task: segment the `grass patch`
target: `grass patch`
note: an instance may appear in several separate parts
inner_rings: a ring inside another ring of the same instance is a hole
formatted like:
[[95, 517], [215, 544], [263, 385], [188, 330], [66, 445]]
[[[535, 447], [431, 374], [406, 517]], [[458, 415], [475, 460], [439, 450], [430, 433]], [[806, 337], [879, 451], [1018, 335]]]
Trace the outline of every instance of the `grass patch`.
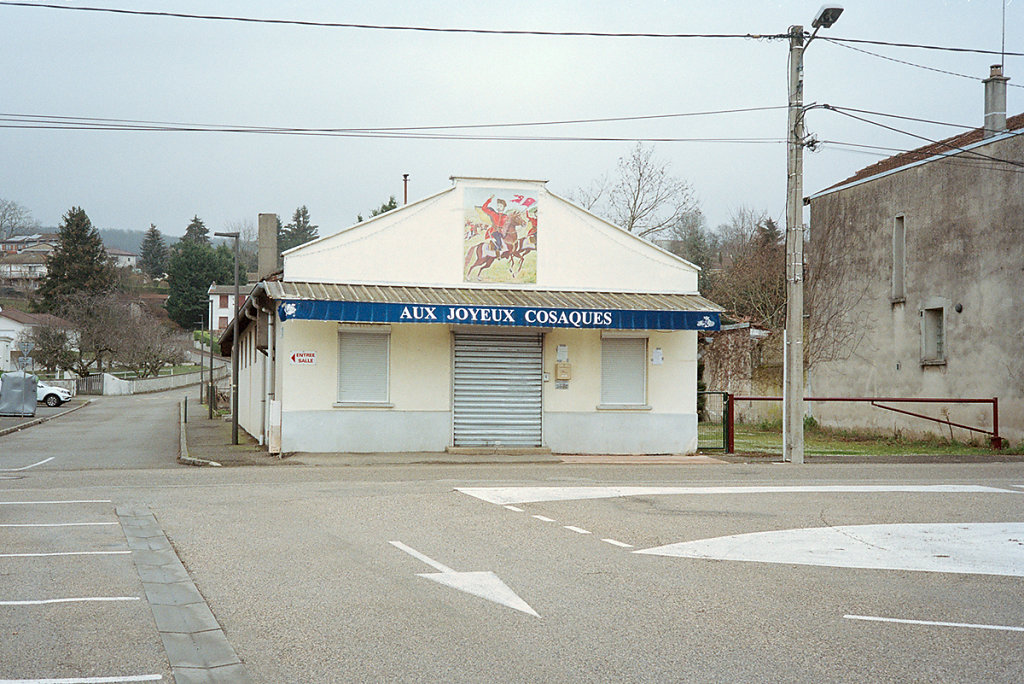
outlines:
[[[977, 436], [973, 442], [952, 441], [938, 437], [926, 438], [909, 438], [898, 435], [883, 435], [863, 431], [841, 430], [819, 427], [816, 422], [805, 420], [804, 450], [807, 455], [866, 455], [888, 456], [911, 455], [989, 455], [993, 453], [985, 436]], [[782, 455], [781, 421], [762, 421], [756, 424], [736, 424], [734, 440], [736, 453]], [[1024, 454], [1024, 444], [1017, 444], [1003, 449], [1002, 453], [1013, 454]]]

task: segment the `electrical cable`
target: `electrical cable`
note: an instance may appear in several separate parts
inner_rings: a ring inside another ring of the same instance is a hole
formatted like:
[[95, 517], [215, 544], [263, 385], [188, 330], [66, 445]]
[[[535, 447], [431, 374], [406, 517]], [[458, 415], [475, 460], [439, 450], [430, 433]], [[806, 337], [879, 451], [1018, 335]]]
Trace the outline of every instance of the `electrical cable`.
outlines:
[[632, 32], [554, 31], [469, 28], [413, 26], [409, 25], [385, 25], [246, 17], [240, 16], [199, 14], [84, 6], [71, 6], [3, 0], [0, 5], [7, 6], [107, 13], [127, 15], [172, 18], [302, 26], [307, 27], [333, 28], [475, 34], [583, 37], [648, 38], [752, 39], [779, 40], [789, 38], [789, 34], [699, 34]]
[[830, 35], [824, 40], [847, 43], [853, 43], [897, 47], [966, 53], [1013, 56], [1018, 57], [1024, 56], [1024, 53], [1016, 52], [1004, 52], [996, 50], [990, 50], [970, 48], [894, 42], [836, 37]]
[[[983, 81], [984, 79], [974, 76], [919, 64], [891, 57], [834, 41], [827, 37], [820, 37], [823, 41], [830, 42], [840, 47], [869, 55], [881, 59], [897, 63], [943, 74], [979, 81]], [[1008, 86], [1015, 87], [1024, 88], [1024, 85], [1007, 83]]]
[[934, 145], [938, 145], [950, 149], [954, 149], [971, 156], [1024, 168], [1024, 163], [1013, 160], [1004, 159], [983, 154], [972, 150], [968, 150], [953, 144], [947, 141], [938, 141], [881, 123], [857, 116], [846, 111], [827, 105], [821, 105], [822, 108], [830, 110], [853, 119], [899, 133], [923, 140]]

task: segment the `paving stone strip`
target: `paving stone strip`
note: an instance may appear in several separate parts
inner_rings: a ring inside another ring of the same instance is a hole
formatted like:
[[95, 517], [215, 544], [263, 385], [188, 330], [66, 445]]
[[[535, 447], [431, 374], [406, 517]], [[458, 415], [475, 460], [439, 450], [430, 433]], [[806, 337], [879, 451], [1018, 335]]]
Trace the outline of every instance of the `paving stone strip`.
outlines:
[[198, 591], [149, 508], [117, 507], [116, 511], [138, 571], [177, 684], [246, 684], [252, 681], [245, 667], [236, 654], [202, 596]]

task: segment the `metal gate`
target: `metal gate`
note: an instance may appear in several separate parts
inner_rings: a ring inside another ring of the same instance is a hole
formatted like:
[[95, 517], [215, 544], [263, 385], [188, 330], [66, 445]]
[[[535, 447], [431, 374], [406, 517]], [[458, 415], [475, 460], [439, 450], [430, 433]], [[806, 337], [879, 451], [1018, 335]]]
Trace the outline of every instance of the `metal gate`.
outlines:
[[727, 418], [729, 398], [727, 392], [711, 391], [699, 391], [697, 395], [698, 423], [698, 450], [719, 449], [726, 449], [728, 444], [727, 439], [728, 422]]
[[481, 447], [486, 446], [536, 447], [542, 444], [542, 347], [540, 335], [457, 334], [454, 343], [453, 414], [453, 446]]
[[92, 375], [85, 377], [76, 378], [76, 393], [84, 395], [103, 395], [103, 386], [104, 376], [100, 374], [98, 375]]

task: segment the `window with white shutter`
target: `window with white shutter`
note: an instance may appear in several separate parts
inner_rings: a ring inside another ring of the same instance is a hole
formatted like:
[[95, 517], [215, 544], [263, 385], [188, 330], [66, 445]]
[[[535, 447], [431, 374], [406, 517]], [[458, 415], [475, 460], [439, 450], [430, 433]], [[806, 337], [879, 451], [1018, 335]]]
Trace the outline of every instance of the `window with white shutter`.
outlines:
[[646, 404], [646, 338], [629, 338], [607, 337], [602, 339], [601, 392], [601, 405], [642, 406]]
[[389, 344], [390, 332], [346, 330], [339, 330], [338, 375], [338, 403], [387, 403], [389, 399], [388, 388]]

